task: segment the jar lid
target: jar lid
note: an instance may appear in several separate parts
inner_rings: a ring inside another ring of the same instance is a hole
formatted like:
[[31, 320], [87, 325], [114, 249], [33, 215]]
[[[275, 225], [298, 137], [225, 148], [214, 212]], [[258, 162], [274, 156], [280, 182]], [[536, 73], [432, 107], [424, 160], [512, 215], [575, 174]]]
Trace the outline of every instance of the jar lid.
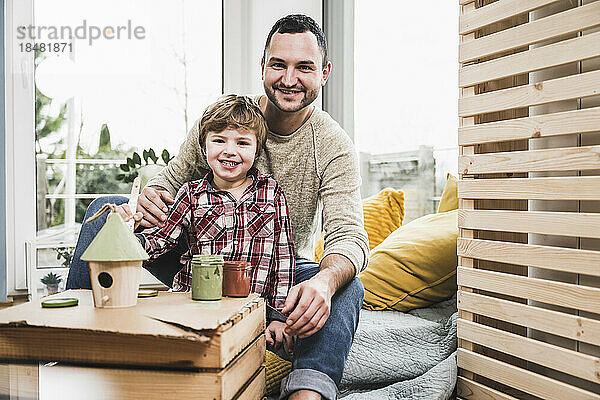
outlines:
[[138, 292], [138, 298], [141, 298], [154, 297], [158, 296], [158, 290], [148, 289], [139, 289]]
[[50, 299], [42, 301], [41, 304], [43, 308], [57, 308], [70, 307], [78, 305], [78, 299], [76, 298], [56, 298], [54, 299]]

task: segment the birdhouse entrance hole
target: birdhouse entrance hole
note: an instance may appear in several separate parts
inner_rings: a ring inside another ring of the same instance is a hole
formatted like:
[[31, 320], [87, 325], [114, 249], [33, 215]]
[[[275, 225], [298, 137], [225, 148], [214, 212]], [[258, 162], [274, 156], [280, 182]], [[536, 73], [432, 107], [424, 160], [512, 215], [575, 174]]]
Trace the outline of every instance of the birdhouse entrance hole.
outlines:
[[109, 273], [105, 272], [101, 272], [98, 276], [98, 280], [101, 286], [105, 288], [109, 288], [111, 287], [113, 283], [113, 279], [111, 275]]

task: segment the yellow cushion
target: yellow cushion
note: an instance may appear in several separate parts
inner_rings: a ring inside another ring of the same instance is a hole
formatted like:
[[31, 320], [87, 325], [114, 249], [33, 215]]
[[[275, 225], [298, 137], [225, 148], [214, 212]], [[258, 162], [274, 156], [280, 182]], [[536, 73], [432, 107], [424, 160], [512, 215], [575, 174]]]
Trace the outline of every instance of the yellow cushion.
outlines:
[[[395, 230], [402, 225], [404, 214], [404, 195], [402, 191], [398, 191], [391, 188], [385, 188], [377, 194], [363, 200], [364, 226], [368, 236], [369, 246], [371, 250], [382, 242]], [[324, 251], [324, 233], [315, 245], [315, 260], [319, 262]]]
[[438, 208], [438, 213], [447, 212], [458, 208], [458, 199], [457, 192], [458, 182], [457, 178], [452, 175], [448, 173], [447, 176], [447, 181], [443, 192], [441, 198]]
[[291, 362], [284, 360], [271, 351], [267, 350], [265, 361], [263, 364], [266, 368], [266, 385], [265, 394], [272, 395], [279, 393], [280, 391], [281, 380], [291, 372]]
[[368, 267], [358, 275], [365, 287], [365, 296], [363, 307], [370, 310], [389, 310], [406, 311], [427, 306], [451, 297], [457, 291], [456, 278], [457, 257], [456, 246], [458, 233], [457, 222], [457, 210], [427, 215], [412, 221], [396, 230], [385, 240], [371, 252]]

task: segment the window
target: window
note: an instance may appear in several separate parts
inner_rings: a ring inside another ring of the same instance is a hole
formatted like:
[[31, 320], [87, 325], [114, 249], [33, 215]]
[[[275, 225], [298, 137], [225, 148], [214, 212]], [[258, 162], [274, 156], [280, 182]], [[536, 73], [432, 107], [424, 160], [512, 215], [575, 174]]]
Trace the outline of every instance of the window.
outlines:
[[[64, 263], [75, 242], [87, 206], [96, 197], [106, 194], [129, 194], [131, 184], [116, 179], [121, 172], [119, 165], [136, 150], [141, 155], [144, 149], [153, 148], [160, 159], [163, 148], [174, 156], [188, 130], [206, 106], [222, 93], [222, 1], [200, 2], [189, 0], [170, 1], [168, 7], [161, 1], [147, 1], [142, 4], [134, 0], [112, 0], [100, 2], [82, 2], [75, 0], [34, 0], [17, 5], [15, 15], [27, 15], [26, 3], [33, 9], [33, 20], [28, 23], [17, 22], [12, 28], [13, 52], [30, 56], [33, 67], [29, 70], [35, 81], [35, 89], [31, 96], [29, 110], [24, 107], [21, 114], [34, 113], [30, 118], [35, 121], [29, 135], [35, 135], [35, 218], [35, 234], [29, 240], [28, 258], [33, 272], [27, 279], [30, 285], [42, 290], [41, 277], [52, 271], [61, 275], [63, 287], [68, 273]], [[155, 174], [160, 167], [142, 168], [142, 181]], [[21, 251], [19, 243], [15, 243], [15, 252]], [[25, 289], [23, 282], [14, 289]], [[153, 281], [148, 273], [144, 280]], [[22, 277], [22, 270], [15, 273]]]
[[457, 35], [428, 35], [427, 26], [435, 27], [436, 31], [456, 32], [458, 20], [457, 3], [443, 1], [424, 12], [423, 4], [383, 0], [372, 2], [357, 0], [355, 6], [355, 143], [360, 153], [363, 184], [362, 193], [364, 197], [376, 193], [385, 186], [404, 190], [406, 210], [405, 222], [436, 210], [439, 197], [444, 187], [447, 172], [457, 174], [457, 139], [458, 120], [456, 115], [457, 99], [458, 49]]

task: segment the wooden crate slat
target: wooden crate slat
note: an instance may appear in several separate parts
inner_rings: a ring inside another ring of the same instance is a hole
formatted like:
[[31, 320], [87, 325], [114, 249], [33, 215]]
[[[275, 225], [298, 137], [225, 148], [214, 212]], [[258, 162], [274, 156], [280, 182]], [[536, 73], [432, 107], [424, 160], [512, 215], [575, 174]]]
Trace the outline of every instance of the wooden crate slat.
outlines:
[[581, 353], [501, 330], [473, 322], [459, 319], [457, 325], [458, 337], [501, 352], [515, 356], [540, 365], [578, 377], [596, 383], [600, 383], [600, 358]]
[[507, 120], [475, 125], [459, 127], [459, 145], [462, 146], [516, 140], [551, 137], [560, 135], [592, 132], [600, 130], [600, 107], [585, 109]]
[[460, 156], [458, 161], [459, 169], [463, 175], [474, 174], [552, 171], [568, 171], [600, 169], [600, 145], [595, 146], [572, 147], [509, 152], [466, 155]]
[[459, 256], [510, 264], [531, 266], [546, 269], [596, 276], [600, 276], [600, 251], [595, 251], [536, 245], [475, 239], [458, 238], [457, 247], [457, 252]]
[[592, 58], [600, 55], [600, 32], [589, 34], [542, 47], [537, 48], [481, 63], [464, 66], [459, 71], [459, 86], [464, 87], [510, 76], [535, 71], [568, 63]]
[[457, 377], [457, 395], [468, 400], [477, 400], [481, 399], [490, 400], [517, 400], [516, 398], [485, 386], [479, 383], [461, 376]]
[[467, 229], [529, 233], [596, 238], [600, 237], [600, 213], [551, 212], [539, 211], [518, 211], [496, 210], [458, 210], [458, 227]]
[[522, 391], [546, 399], [567, 400], [596, 400], [600, 399], [600, 395], [575, 387], [551, 378], [481, 355], [474, 352], [463, 349], [458, 349], [457, 356], [457, 362], [459, 367]]
[[517, 87], [510, 88], [459, 98], [459, 117], [464, 117], [523, 107], [546, 104], [553, 102], [578, 98], [583, 98], [600, 94], [600, 70], [573, 75]]
[[579, 176], [575, 177], [522, 178], [461, 180], [458, 184], [458, 197], [464, 199], [524, 199], [547, 200], [600, 200], [600, 176]]
[[589, 312], [600, 313], [600, 288], [596, 288], [585, 286], [553, 281], [478, 269], [467, 268], [461, 266], [457, 267], [457, 285], [518, 297]]
[[459, 5], [465, 5], [471, 3], [472, 3], [476, 0], [459, 0]]
[[527, 12], [537, 9], [549, 4], [556, 2], [560, 0], [531, 0], [527, 1], [517, 0], [500, 0], [470, 12], [462, 14], [459, 19], [459, 31], [460, 35], [469, 33], [487, 25]]
[[474, 293], [459, 291], [457, 296], [458, 308], [470, 312], [489, 317], [571, 339], [595, 345], [600, 345], [600, 321], [552, 310], [537, 307]]
[[586, 5], [570, 9], [566, 11], [482, 37], [471, 41], [464, 42], [459, 45], [459, 62], [464, 63], [505, 51], [541, 42], [550, 39], [591, 28], [600, 25], [600, 3], [595, 2]]

